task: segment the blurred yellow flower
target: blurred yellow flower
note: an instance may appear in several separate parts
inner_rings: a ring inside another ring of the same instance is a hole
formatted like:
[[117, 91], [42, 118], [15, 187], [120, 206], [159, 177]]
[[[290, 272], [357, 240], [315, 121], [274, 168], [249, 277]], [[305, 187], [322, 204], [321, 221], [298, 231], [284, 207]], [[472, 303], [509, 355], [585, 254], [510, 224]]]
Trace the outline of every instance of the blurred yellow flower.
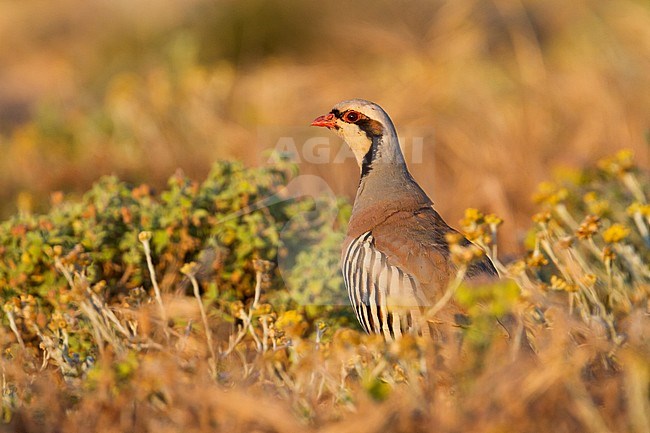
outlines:
[[634, 155], [633, 151], [629, 149], [622, 149], [612, 156], [599, 160], [597, 164], [600, 169], [612, 175], [622, 175], [631, 171], [634, 167], [633, 159]]
[[180, 270], [181, 273], [188, 276], [194, 276], [196, 272], [198, 269], [198, 264], [195, 262], [190, 262], [183, 265]]
[[541, 225], [544, 225], [548, 223], [552, 218], [552, 217], [551, 213], [547, 211], [542, 211], [544, 212], [540, 212], [533, 215], [532, 220], [537, 223]]
[[606, 213], [610, 208], [610, 204], [607, 200], [599, 199], [596, 192], [592, 191], [584, 195], [583, 198], [584, 203], [586, 204], [590, 213], [597, 215], [602, 215]]
[[489, 225], [492, 231], [495, 231], [497, 227], [503, 223], [503, 219], [494, 214], [486, 214], [484, 218], [485, 223]]
[[152, 237], [152, 233], [149, 231], [141, 231], [138, 235], [138, 240], [141, 242], [148, 242]]
[[461, 241], [462, 237], [459, 233], [455, 232], [450, 232], [446, 234], [445, 233], [445, 238], [449, 245], [455, 245], [457, 244]]
[[463, 226], [471, 226], [478, 223], [483, 217], [483, 214], [477, 209], [473, 208], [469, 208], [465, 210], [464, 218], [460, 221]]
[[560, 291], [573, 292], [577, 291], [577, 287], [573, 284], [568, 283], [567, 281], [562, 278], [552, 274], [551, 279], [551, 289]]
[[636, 214], [639, 214], [647, 218], [650, 217], [650, 204], [642, 204], [638, 202], [634, 202], [628, 207], [626, 211], [628, 215], [633, 216]]
[[560, 277], [553, 275], [552, 274], [550, 282], [551, 284], [551, 288], [557, 290], [565, 290], [568, 285], [566, 281]]
[[548, 260], [544, 257], [544, 255], [537, 251], [531, 253], [528, 258], [527, 257], [526, 264], [530, 267], [540, 267], [548, 264]]
[[560, 186], [553, 182], [543, 182], [538, 185], [538, 190], [533, 196], [534, 202], [541, 204], [547, 204], [553, 206], [559, 203], [564, 201], [568, 196], [568, 192], [566, 188]]
[[[254, 314], [259, 315], [269, 315], [273, 313], [273, 308], [270, 304], [266, 303], [262, 303], [255, 308], [254, 313]], [[293, 311], [295, 310], [290, 310]]]
[[621, 241], [626, 238], [630, 234], [630, 230], [626, 227], [619, 223], [613, 224], [607, 229], [603, 232], [603, 239], [608, 243], [616, 243]]
[[452, 245], [450, 247], [451, 258], [453, 263], [457, 265], [467, 265], [471, 264], [474, 260], [478, 259], [484, 256], [485, 252], [481, 248], [471, 243], [465, 246], [462, 246], [458, 244]]

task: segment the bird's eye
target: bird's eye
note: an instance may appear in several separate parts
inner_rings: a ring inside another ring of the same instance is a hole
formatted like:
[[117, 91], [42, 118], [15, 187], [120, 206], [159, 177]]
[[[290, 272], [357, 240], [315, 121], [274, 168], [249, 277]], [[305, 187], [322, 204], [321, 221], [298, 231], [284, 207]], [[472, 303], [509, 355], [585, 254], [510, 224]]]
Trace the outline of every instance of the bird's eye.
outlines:
[[360, 118], [360, 114], [359, 113], [354, 111], [349, 111], [351, 112], [347, 112], [343, 118], [343, 120], [349, 123], [353, 123], [357, 122]]

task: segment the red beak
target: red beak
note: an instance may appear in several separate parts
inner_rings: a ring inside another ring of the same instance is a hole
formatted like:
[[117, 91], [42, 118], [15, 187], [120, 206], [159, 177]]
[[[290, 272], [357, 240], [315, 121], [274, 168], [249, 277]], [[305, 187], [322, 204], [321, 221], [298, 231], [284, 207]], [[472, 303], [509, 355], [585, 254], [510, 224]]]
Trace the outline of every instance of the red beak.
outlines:
[[311, 126], [326, 127], [330, 129], [332, 129], [336, 127], [336, 118], [333, 113], [329, 113], [329, 114], [317, 117], [311, 124]]

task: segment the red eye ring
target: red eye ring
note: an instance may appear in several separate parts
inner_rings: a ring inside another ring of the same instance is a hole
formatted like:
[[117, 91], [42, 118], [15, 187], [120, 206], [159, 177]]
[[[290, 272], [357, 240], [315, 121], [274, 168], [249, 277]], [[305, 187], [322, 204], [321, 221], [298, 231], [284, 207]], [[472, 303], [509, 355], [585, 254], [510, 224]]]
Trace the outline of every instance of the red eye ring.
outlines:
[[361, 114], [355, 111], [349, 111], [344, 115], [343, 120], [349, 123], [354, 123], [361, 119]]

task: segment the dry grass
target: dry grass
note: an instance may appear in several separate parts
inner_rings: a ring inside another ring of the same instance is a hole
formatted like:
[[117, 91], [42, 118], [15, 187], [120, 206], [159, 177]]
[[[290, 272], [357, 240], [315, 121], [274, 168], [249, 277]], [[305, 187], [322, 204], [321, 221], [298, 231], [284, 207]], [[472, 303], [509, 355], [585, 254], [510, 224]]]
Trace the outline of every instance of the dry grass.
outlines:
[[[258, 350], [250, 339], [228, 354], [230, 325], [211, 320], [219, 355], [217, 380], [211, 380], [210, 354], [199, 328], [186, 333], [181, 329], [171, 330], [172, 340], [165, 340], [155, 305], [133, 312], [144, 347], [137, 356], [120, 356], [110, 344], [84, 381], [73, 375], [62, 377], [55, 367], [40, 368], [40, 360], [25, 352], [12, 352], [3, 359], [3, 402], [11, 422], [4, 427], [17, 432], [96, 431], [117, 432], [180, 431], [196, 432], [219, 431], [333, 431], [356, 432], [403, 431], [472, 431], [643, 432], [648, 430], [648, 363], [650, 352], [647, 337], [650, 330], [646, 314], [639, 310], [630, 316], [624, 329], [629, 342], [618, 350], [609, 342], [601, 329], [589, 328], [570, 317], [561, 306], [547, 310], [548, 327], [536, 331], [537, 356], [514, 350], [502, 335], [496, 335], [476, 346], [469, 344], [459, 353], [455, 342], [438, 343], [410, 338], [391, 344], [345, 329], [317, 344], [313, 339], [294, 338], [292, 347]], [[199, 320], [199, 309], [182, 299], [165, 298], [170, 317]]]

